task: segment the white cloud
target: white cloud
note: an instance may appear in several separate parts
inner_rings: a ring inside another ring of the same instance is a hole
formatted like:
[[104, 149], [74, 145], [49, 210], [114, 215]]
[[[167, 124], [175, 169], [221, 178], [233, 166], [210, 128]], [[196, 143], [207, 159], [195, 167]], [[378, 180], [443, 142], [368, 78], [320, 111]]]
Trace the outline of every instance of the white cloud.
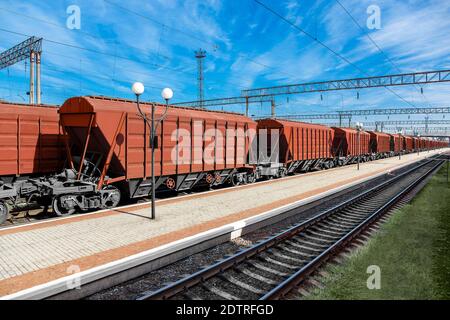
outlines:
[[[88, 88], [100, 88], [101, 92], [126, 96], [130, 93], [127, 84], [137, 80], [144, 81], [148, 88], [146, 99], [159, 99], [159, 87], [170, 86], [175, 89], [177, 101], [196, 99], [196, 63], [193, 51], [201, 47], [208, 51], [205, 67], [207, 97], [236, 96], [241, 88], [362, 76], [360, 72], [293, 28], [255, 4], [239, 3], [214, 0], [158, 0], [145, 2], [134, 0], [123, 3], [116, 0], [110, 0], [150, 18], [146, 20], [101, 1], [80, 0], [83, 20], [82, 32], [72, 31], [0, 11], [1, 27], [27, 34], [37, 34], [50, 39], [127, 57], [132, 61], [45, 42], [44, 67], [46, 85], [52, 86], [66, 86], [68, 93], [78, 92], [80, 80], [85, 93]], [[382, 11], [382, 30], [368, 32], [389, 57], [404, 71], [431, 69], [448, 67], [450, 60], [450, 38], [449, 1], [428, 0], [424, 1], [411, 0], [406, 2], [378, 1]], [[389, 73], [395, 70], [341, 8], [333, 1], [319, 1], [309, 2], [289, 0], [273, 5], [292, 22], [311, 33], [369, 73], [374, 75]], [[407, 105], [386, 89], [362, 90], [360, 100], [355, 100], [355, 91], [323, 94], [322, 101], [319, 94], [301, 95], [298, 103], [305, 109], [334, 110], [341, 107]], [[64, 26], [66, 16], [64, 3], [28, 1], [28, 3], [5, 0], [7, 8], [56, 24]], [[445, 103], [446, 87], [430, 86], [425, 89], [428, 103], [414, 87], [392, 88], [400, 95], [417, 104]], [[364, 28], [367, 16], [366, 9], [372, 0], [340, 0]], [[11, 79], [20, 79], [19, 89], [26, 88], [23, 63], [11, 68], [11, 78], [0, 70], [0, 87], [6, 87]], [[1, 46], [5, 49], [23, 38], [0, 32]], [[293, 106], [296, 99], [292, 97], [289, 102], [278, 108], [297, 110]], [[104, 39], [88, 38], [83, 32], [92, 33]], [[245, 14], [235, 10], [241, 7], [253, 9]], [[67, 74], [55, 72], [50, 69], [71, 71]], [[115, 45], [111, 42], [116, 38], [121, 44]], [[3, 95], [9, 94], [9, 90], [1, 89]], [[151, 20], [156, 19], [169, 28]]]

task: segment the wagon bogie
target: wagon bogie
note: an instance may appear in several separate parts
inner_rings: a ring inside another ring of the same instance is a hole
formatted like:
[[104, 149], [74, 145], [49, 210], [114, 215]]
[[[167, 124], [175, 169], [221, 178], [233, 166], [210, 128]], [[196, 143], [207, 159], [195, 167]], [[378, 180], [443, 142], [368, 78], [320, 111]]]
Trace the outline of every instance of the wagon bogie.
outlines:
[[265, 163], [261, 164], [258, 164], [258, 170], [261, 176], [261, 177], [270, 178], [275, 178], [279, 177], [280, 172], [286, 170], [283, 164], [279, 163]]

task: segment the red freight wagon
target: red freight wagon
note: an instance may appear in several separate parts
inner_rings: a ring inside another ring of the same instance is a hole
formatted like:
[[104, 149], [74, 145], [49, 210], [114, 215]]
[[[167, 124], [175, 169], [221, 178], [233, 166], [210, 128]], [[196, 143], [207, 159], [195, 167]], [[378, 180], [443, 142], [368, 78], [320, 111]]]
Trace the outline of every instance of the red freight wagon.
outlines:
[[372, 153], [377, 154], [377, 158], [382, 157], [390, 153], [391, 149], [390, 146], [390, 135], [383, 133], [379, 132], [367, 131], [370, 135], [370, 149]]
[[403, 150], [404, 147], [403, 138], [400, 134], [390, 134], [391, 138], [391, 151], [398, 153]]
[[[279, 135], [279, 161], [281, 170], [285, 170], [285, 173], [292, 173], [299, 170], [304, 171], [323, 167], [327, 168], [333, 165], [331, 150], [333, 135], [333, 131], [327, 126], [312, 124], [301, 122], [277, 119], [263, 119], [257, 121], [258, 135], [260, 138], [262, 130], [267, 130], [267, 136], [271, 135], [272, 130], [277, 130]], [[269, 151], [272, 148], [268, 146]]]
[[356, 160], [358, 156], [366, 155], [370, 155], [370, 134], [361, 130], [360, 134], [360, 141], [358, 147], [358, 134], [357, 130], [350, 128], [337, 128], [333, 127], [334, 133], [333, 148], [332, 148], [334, 156], [339, 157], [345, 157], [349, 159], [346, 163], [353, 160]]
[[404, 150], [407, 152], [412, 152], [414, 149], [413, 141], [413, 137], [409, 136], [404, 136]]
[[420, 148], [420, 146], [419, 141], [420, 141], [418, 137], [414, 137], [412, 138], [413, 140], [413, 149], [415, 150], [419, 150]]
[[60, 134], [59, 117], [57, 112], [58, 108], [54, 106], [33, 106], [0, 102], [0, 180], [4, 182], [15, 180], [22, 176], [38, 175], [57, 172], [62, 168], [64, 151]]
[[[247, 117], [238, 114], [177, 107], [169, 107], [162, 123], [156, 129], [155, 163], [156, 189], [186, 190], [200, 184], [221, 184], [237, 176], [251, 179], [254, 168], [248, 165], [248, 155], [251, 137], [247, 133], [252, 130], [256, 133], [256, 123]], [[151, 190], [151, 154], [150, 131], [144, 120], [138, 115], [136, 103], [128, 100], [99, 97], [75, 97], [66, 101], [60, 109], [61, 123], [74, 145], [70, 150], [69, 160], [79, 172], [85, 172], [86, 164], [80, 165], [80, 157], [89, 167], [89, 175], [98, 175], [98, 189], [115, 183], [129, 197], [139, 197], [148, 195]], [[155, 104], [155, 118], [161, 118], [165, 110], [165, 105]], [[141, 108], [150, 120], [151, 103], [141, 103]]]
[[36, 185], [28, 180], [31, 178], [40, 178], [50, 174], [59, 173], [63, 167], [65, 154], [60, 133], [59, 118], [56, 106], [34, 106], [0, 102], [0, 224], [8, 218], [9, 208], [15, 208], [27, 199], [28, 203], [33, 197], [31, 196], [37, 189]]
[[423, 138], [417, 138], [418, 140], [418, 148], [420, 149], [424, 149], [425, 147], [425, 139]]

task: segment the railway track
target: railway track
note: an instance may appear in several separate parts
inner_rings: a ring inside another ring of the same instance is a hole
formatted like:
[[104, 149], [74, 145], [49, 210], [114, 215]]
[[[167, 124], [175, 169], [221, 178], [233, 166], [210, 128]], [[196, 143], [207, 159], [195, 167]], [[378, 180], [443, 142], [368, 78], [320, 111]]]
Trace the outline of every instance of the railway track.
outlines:
[[397, 204], [431, 173], [435, 171], [444, 161], [437, 159], [425, 161], [395, 177], [351, 198], [340, 204], [327, 210], [316, 216], [290, 228], [251, 247], [237, 253], [182, 279], [156, 291], [144, 293], [138, 300], [170, 299], [185, 300], [201, 300], [205, 299], [234, 300], [250, 299], [255, 300], [278, 299], [282, 298], [309, 276], [321, 265], [341, 251], [344, 247], [369, 226]]

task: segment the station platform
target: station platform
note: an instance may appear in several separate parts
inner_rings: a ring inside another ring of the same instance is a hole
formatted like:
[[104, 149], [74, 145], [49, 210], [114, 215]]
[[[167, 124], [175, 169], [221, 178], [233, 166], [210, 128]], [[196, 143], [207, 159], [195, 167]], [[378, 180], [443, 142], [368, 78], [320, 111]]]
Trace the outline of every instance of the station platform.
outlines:
[[113, 266], [125, 260], [129, 262], [134, 257], [143, 257], [148, 253], [155, 254], [163, 249], [167, 251], [173, 246], [180, 245], [186, 241], [193, 241], [201, 235], [207, 236], [207, 232], [227, 227], [237, 230], [251, 220], [266, 217], [268, 213], [276, 214], [276, 210], [285, 206], [342, 189], [435, 154], [449, 151], [449, 148], [417, 154], [403, 155], [401, 161], [397, 157], [362, 163], [359, 172], [354, 165], [292, 176], [281, 179], [159, 200], [156, 202], [157, 220], [149, 220], [150, 208], [148, 203], [133, 205], [63, 218], [0, 229], [0, 295], [1, 299], [27, 298], [30, 292], [73, 276], [74, 273], [87, 274], [91, 271]]

